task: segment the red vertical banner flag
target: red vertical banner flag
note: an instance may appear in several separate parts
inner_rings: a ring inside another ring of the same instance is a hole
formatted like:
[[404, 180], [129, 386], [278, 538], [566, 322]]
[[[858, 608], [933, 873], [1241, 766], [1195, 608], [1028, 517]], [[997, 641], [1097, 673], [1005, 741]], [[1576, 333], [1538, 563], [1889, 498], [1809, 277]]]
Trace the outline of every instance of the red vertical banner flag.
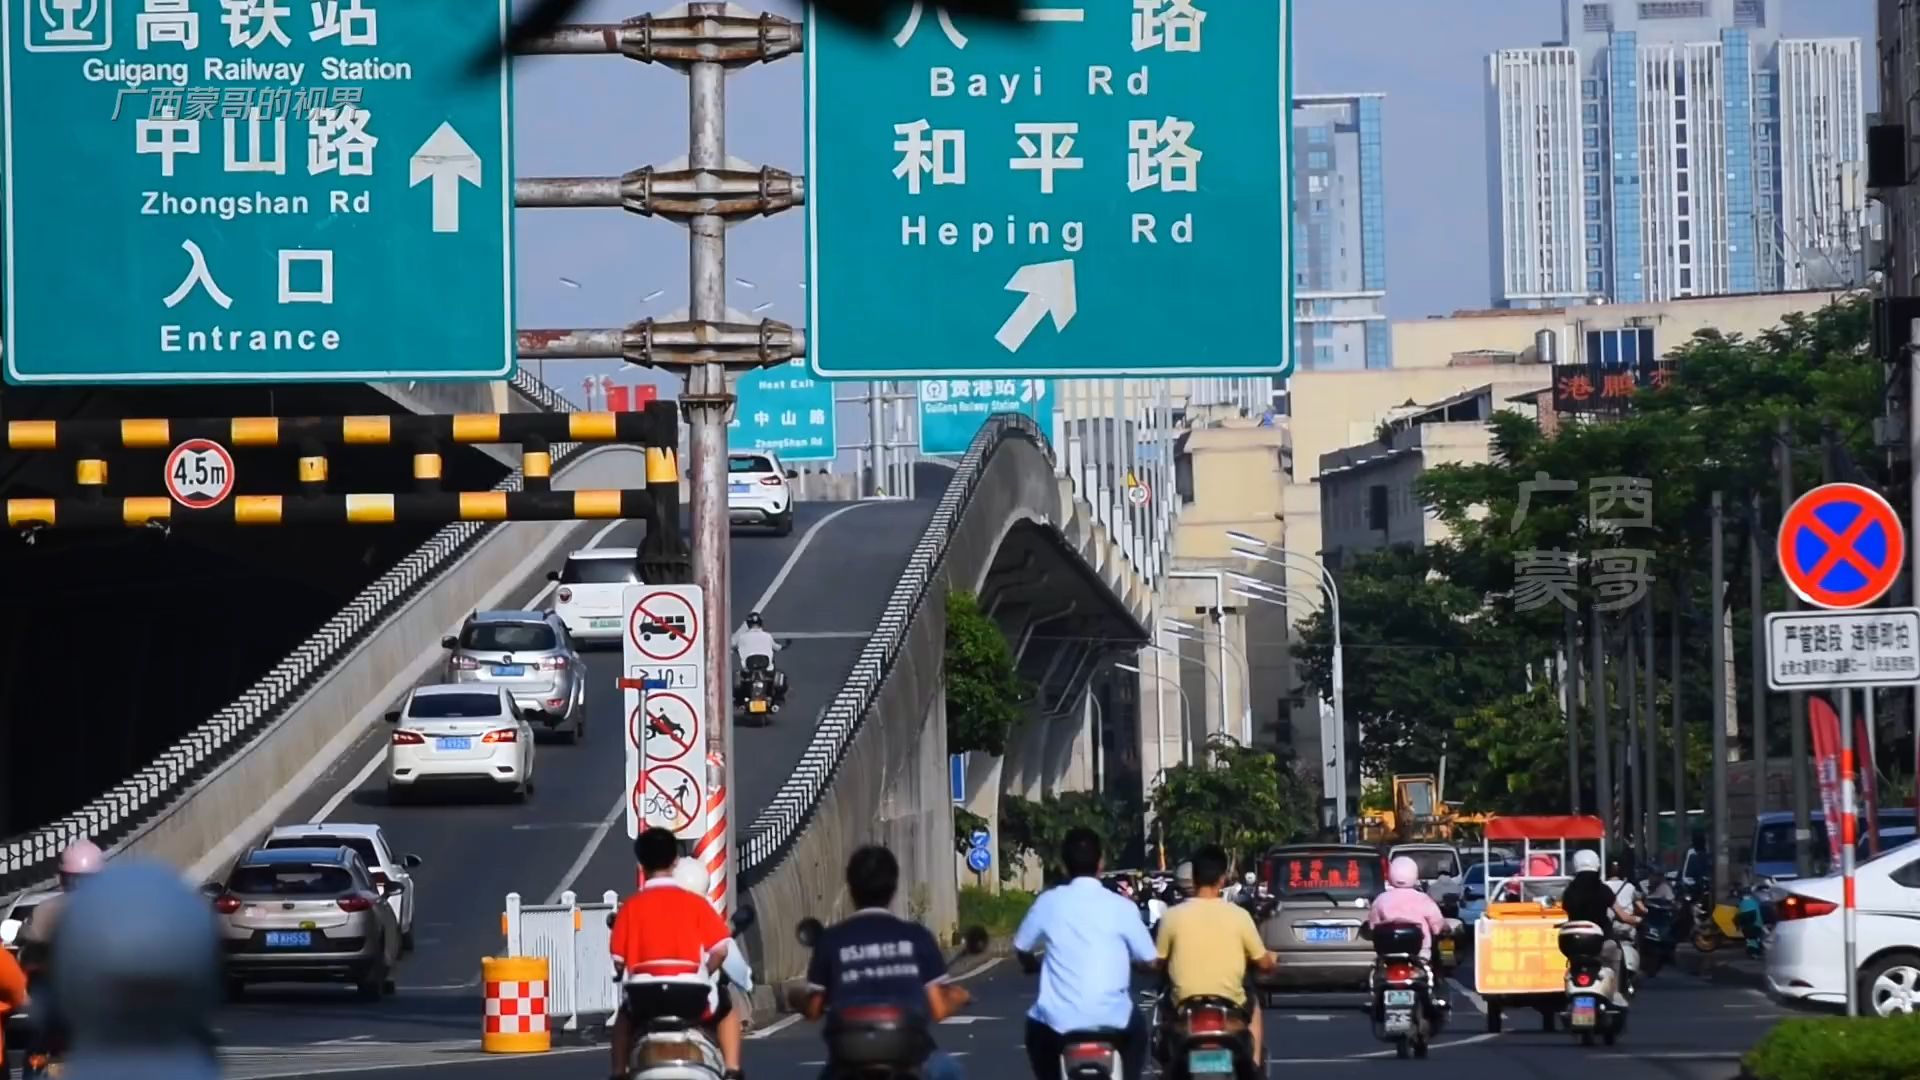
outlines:
[[1825, 698], [1817, 695], [1807, 697], [1815, 772], [1822, 801], [1831, 867], [1837, 870], [1841, 864], [1842, 829], [1839, 756], [1841, 738], [1838, 714]]
[[605, 389], [607, 404], [607, 411], [618, 413], [632, 411], [630, 400], [630, 386], [614, 383], [606, 385]]
[[[1858, 763], [1858, 780], [1862, 811], [1865, 818], [1870, 855], [1878, 855], [1881, 849], [1878, 822], [1879, 815], [1874, 745], [1864, 712], [1855, 715], [1855, 759]], [[1874, 691], [1869, 688], [1866, 693], [1870, 694]]]

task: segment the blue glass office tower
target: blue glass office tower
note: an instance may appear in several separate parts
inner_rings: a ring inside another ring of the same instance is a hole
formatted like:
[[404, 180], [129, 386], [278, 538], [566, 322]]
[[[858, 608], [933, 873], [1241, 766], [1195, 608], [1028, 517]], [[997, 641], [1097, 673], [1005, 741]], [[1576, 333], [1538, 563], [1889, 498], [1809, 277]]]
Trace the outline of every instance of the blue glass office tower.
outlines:
[[1297, 95], [1293, 102], [1293, 212], [1296, 353], [1301, 370], [1351, 370], [1391, 367], [1390, 334], [1384, 307], [1386, 283], [1382, 135], [1382, 95], [1376, 94]]
[[1502, 306], [1541, 308], [1601, 299], [1624, 303], [1857, 284], [1864, 199], [1857, 175], [1864, 162], [1863, 80], [1859, 40], [1782, 40], [1779, 35], [1780, 0], [1565, 0], [1562, 44], [1497, 52], [1489, 61], [1489, 141], [1492, 296]]

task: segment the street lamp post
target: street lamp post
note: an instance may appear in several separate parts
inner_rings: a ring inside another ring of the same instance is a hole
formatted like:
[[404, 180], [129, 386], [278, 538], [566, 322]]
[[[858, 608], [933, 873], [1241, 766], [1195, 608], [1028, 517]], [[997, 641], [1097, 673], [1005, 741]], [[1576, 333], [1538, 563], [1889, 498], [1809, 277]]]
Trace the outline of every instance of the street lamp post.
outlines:
[[[1215, 641], [1223, 651], [1239, 661], [1242, 669], [1242, 684], [1243, 708], [1241, 712], [1241, 745], [1251, 747], [1253, 739], [1251, 713], [1251, 677], [1250, 664], [1247, 654], [1232, 644], [1224, 633], [1172, 618], [1162, 618], [1161, 623], [1162, 632], [1195, 635], [1205, 635]], [[1223, 682], [1222, 718], [1224, 727], [1226, 711]]]
[[[1229, 531], [1226, 536], [1237, 542], [1260, 550], [1234, 549], [1237, 556], [1289, 569], [1289, 560], [1297, 560], [1315, 571], [1320, 585], [1327, 598], [1332, 624], [1332, 646], [1331, 665], [1335, 736], [1334, 743], [1336, 827], [1343, 829], [1348, 813], [1348, 801], [1343, 648], [1340, 602], [1337, 582], [1320, 560], [1276, 546], [1251, 534]], [[1255, 582], [1265, 588], [1266, 583], [1253, 579], [1240, 579]]]
[[[1172, 686], [1181, 702], [1183, 732], [1191, 729], [1191, 710], [1190, 701], [1184, 689], [1177, 681], [1132, 664], [1116, 662], [1114, 666], [1117, 670], [1127, 671]], [[1156, 703], [1156, 784], [1164, 781], [1166, 769], [1164, 710]], [[1144, 802], [1142, 828], [1150, 835], [1152, 823], [1152, 792], [1148, 792]], [[1148, 649], [1160, 651], [1158, 647], [1149, 644]], [[1186, 758], [1187, 750], [1183, 745], [1182, 758]]]

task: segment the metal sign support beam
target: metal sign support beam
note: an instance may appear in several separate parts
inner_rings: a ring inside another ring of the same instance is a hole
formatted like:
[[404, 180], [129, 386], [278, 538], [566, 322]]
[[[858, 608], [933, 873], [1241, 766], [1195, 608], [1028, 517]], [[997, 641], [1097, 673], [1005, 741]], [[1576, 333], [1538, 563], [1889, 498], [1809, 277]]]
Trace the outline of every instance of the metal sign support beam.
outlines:
[[[726, 304], [726, 231], [730, 224], [792, 208], [804, 201], [805, 181], [777, 170], [738, 168], [728, 161], [725, 145], [725, 77], [730, 69], [775, 60], [801, 50], [801, 27], [778, 15], [733, 13], [724, 2], [694, 2], [666, 16], [639, 16], [620, 24], [564, 26], [521, 50], [534, 55], [620, 55], [646, 63], [662, 63], [689, 76], [689, 149], [684, 166], [635, 170], [617, 178], [533, 179], [516, 184], [516, 201], [527, 207], [614, 206], [679, 222], [689, 230], [690, 313], [683, 321], [644, 320], [623, 328], [521, 332], [521, 355], [533, 358], [619, 357], [638, 365], [681, 369], [687, 383], [679, 401], [690, 430], [694, 582], [703, 586], [704, 654], [706, 715], [715, 718], [708, 731], [709, 760], [720, 762], [708, 784], [733, 793], [728, 540], [730, 532], [726, 495], [727, 431], [741, 374], [805, 355], [805, 332], [775, 320], [731, 321]], [[730, 814], [724, 854], [730, 865], [737, 865], [736, 815]], [[726, 908], [737, 907], [737, 873], [729, 873]]]

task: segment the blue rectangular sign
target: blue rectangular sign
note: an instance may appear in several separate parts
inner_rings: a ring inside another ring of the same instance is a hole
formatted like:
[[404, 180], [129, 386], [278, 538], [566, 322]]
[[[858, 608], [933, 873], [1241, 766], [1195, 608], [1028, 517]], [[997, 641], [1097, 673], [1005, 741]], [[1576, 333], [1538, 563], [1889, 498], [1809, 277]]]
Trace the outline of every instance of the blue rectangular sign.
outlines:
[[1012, 374], [1061, 376], [1286, 373], [1291, 367], [1289, 0], [1028, 0], [1023, 26], [950, 16], [937, 2], [898, 5], [899, 21], [877, 36], [809, 10], [806, 53], [809, 351], [815, 371], [830, 377], [918, 377]]
[[785, 462], [832, 461], [837, 455], [833, 384], [813, 376], [802, 357], [779, 366], [750, 372], [738, 381], [736, 414], [730, 425], [729, 444], [732, 449], [774, 452]]
[[4, 62], [4, 337], [7, 381], [32, 384], [188, 383], [503, 378], [514, 370], [510, 75], [504, 62], [472, 75], [467, 66], [504, 40], [509, 0], [6, 0], [0, 6], [0, 62]]
[[955, 803], [963, 803], [967, 800], [966, 787], [966, 756], [962, 754], [950, 754], [950, 791], [951, 801]]
[[1048, 379], [1006, 378], [1002, 379], [949, 379], [921, 380], [918, 387], [920, 447], [923, 454], [948, 456], [964, 454], [986, 419], [994, 413], [1022, 413], [1037, 421], [1051, 438], [1050, 425], [1052, 410]]

